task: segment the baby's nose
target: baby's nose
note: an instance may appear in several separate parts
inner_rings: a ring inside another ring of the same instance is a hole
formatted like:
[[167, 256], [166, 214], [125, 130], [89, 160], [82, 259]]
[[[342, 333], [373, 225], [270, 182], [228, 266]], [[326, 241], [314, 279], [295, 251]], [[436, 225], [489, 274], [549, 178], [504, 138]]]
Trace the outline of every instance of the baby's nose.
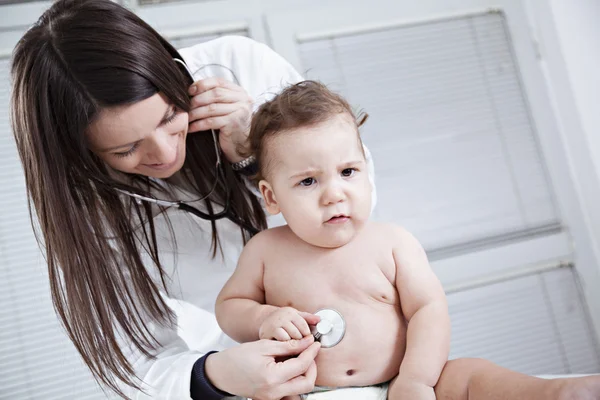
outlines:
[[339, 186], [334, 185], [327, 187], [323, 195], [323, 202], [325, 205], [337, 203], [343, 201], [345, 197], [343, 190]]

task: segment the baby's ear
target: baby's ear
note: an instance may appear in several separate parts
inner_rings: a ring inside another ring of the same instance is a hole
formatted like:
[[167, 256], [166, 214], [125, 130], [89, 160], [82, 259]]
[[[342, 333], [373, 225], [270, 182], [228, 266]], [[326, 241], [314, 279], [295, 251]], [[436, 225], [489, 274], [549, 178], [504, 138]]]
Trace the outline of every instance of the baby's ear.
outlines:
[[259, 189], [264, 200], [266, 209], [271, 215], [275, 215], [280, 213], [280, 209], [278, 204], [273, 190], [271, 184], [264, 180], [261, 180], [258, 185]]

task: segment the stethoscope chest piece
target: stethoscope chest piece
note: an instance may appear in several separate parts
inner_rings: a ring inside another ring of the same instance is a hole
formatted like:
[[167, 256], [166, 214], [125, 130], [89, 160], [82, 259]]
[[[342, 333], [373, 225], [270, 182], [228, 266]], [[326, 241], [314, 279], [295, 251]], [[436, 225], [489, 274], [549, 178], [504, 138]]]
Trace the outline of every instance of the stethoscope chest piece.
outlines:
[[319, 323], [311, 328], [311, 332], [317, 341], [320, 341], [321, 347], [326, 348], [332, 347], [338, 344], [344, 336], [346, 327], [345, 321], [341, 314], [337, 311], [332, 309], [321, 309], [314, 314], [321, 318]]

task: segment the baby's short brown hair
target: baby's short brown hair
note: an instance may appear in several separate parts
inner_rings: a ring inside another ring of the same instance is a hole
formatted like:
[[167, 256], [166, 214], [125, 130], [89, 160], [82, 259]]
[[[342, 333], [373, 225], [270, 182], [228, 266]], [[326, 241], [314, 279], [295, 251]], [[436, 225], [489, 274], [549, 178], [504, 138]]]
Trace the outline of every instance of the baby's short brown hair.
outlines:
[[341, 96], [331, 91], [322, 83], [310, 80], [306, 80], [290, 86], [286, 88], [271, 100], [262, 104], [253, 116], [248, 140], [249, 150], [256, 158], [258, 166], [258, 173], [254, 178], [255, 182], [263, 179], [268, 169], [269, 160], [265, 157], [265, 147], [266, 139], [280, 133], [288, 130], [320, 124], [339, 114], [347, 114], [356, 125], [357, 131], [357, 137], [360, 143], [358, 128], [366, 121], [368, 114], [360, 112], [357, 117], [348, 102]]

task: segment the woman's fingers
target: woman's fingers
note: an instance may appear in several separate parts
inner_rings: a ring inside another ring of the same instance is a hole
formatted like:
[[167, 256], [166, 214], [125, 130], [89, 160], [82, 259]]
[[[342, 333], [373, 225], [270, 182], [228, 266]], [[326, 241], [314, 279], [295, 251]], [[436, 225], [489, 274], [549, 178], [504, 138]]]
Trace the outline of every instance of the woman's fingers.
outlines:
[[214, 103], [233, 103], [238, 102], [245, 103], [249, 105], [253, 103], [252, 99], [243, 88], [228, 81], [223, 80], [219, 78], [209, 78], [204, 80], [196, 82], [192, 87], [197, 89], [194, 93], [191, 102], [192, 109], [193, 108], [204, 106]]
[[201, 120], [197, 120], [189, 124], [188, 131], [190, 133], [210, 130], [211, 129], [220, 129], [226, 126], [232, 122], [231, 114], [226, 116], [214, 117], [206, 118]]
[[296, 358], [291, 358], [276, 364], [276, 372], [282, 382], [286, 382], [298, 376], [306, 373], [316, 357], [320, 348], [320, 343], [316, 342], [309, 346], [306, 350], [302, 351]]
[[232, 113], [238, 110], [240, 106], [233, 103], [213, 103], [208, 105], [199, 107], [193, 109], [188, 113], [189, 117], [189, 122], [207, 118], [212, 117], [224, 116]]
[[189, 133], [214, 129], [219, 131], [219, 140], [221, 148], [226, 158], [231, 161], [238, 161], [240, 157], [238, 146], [246, 141], [249, 131], [253, 105], [253, 100], [243, 88], [231, 82], [221, 78], [208, 78], [195, 82], [189, 89], [189, 93], [193, 96], [191, 100], [191, 109], [189, 113]]
[[247, 94], [235, 91], [228, 88], [217, 87], [208, 91], [195, 96], [191, 99], [191, 104], [192, 108], [199, 107], [214, 103], [227, 103], [246, 102], [251, 104], [251, 99]]
[[278, 387], [274, 392], [275, 397], [296, 395], [308, 393], [314, 389], [317, 373], [316, 363], [313, 360], [304, 374], [294, 377]]
[[[305, 378], [314, 385], [315, 382], [317, 377], [317, 370], [316, 363], [313, 359], [313, 361], [309, 366], [309, 367], [304, 375]], [[309, 389], [312, 390], [312, 387]]]
[[240, 86], [232, 82], [222, 78], [216, 77], [209, 77], [195, 82], [189, 87], [188, 92], [189, 96], [194, 96], [215, 88], [220, 87], [228, 88], [234, 91], [245, 92], [245, 90]]
[[262, 340], [264, 346], [266, 346], [265, 351], [265, 355], [276, 357], [289, 356], [294, 356], [300, 354], [304, 351], [314, 343], [314, 338], [312, 335], [304, 337], [300, 340], [292, 340], [285, 342], [280, 342], [268, 340]]

